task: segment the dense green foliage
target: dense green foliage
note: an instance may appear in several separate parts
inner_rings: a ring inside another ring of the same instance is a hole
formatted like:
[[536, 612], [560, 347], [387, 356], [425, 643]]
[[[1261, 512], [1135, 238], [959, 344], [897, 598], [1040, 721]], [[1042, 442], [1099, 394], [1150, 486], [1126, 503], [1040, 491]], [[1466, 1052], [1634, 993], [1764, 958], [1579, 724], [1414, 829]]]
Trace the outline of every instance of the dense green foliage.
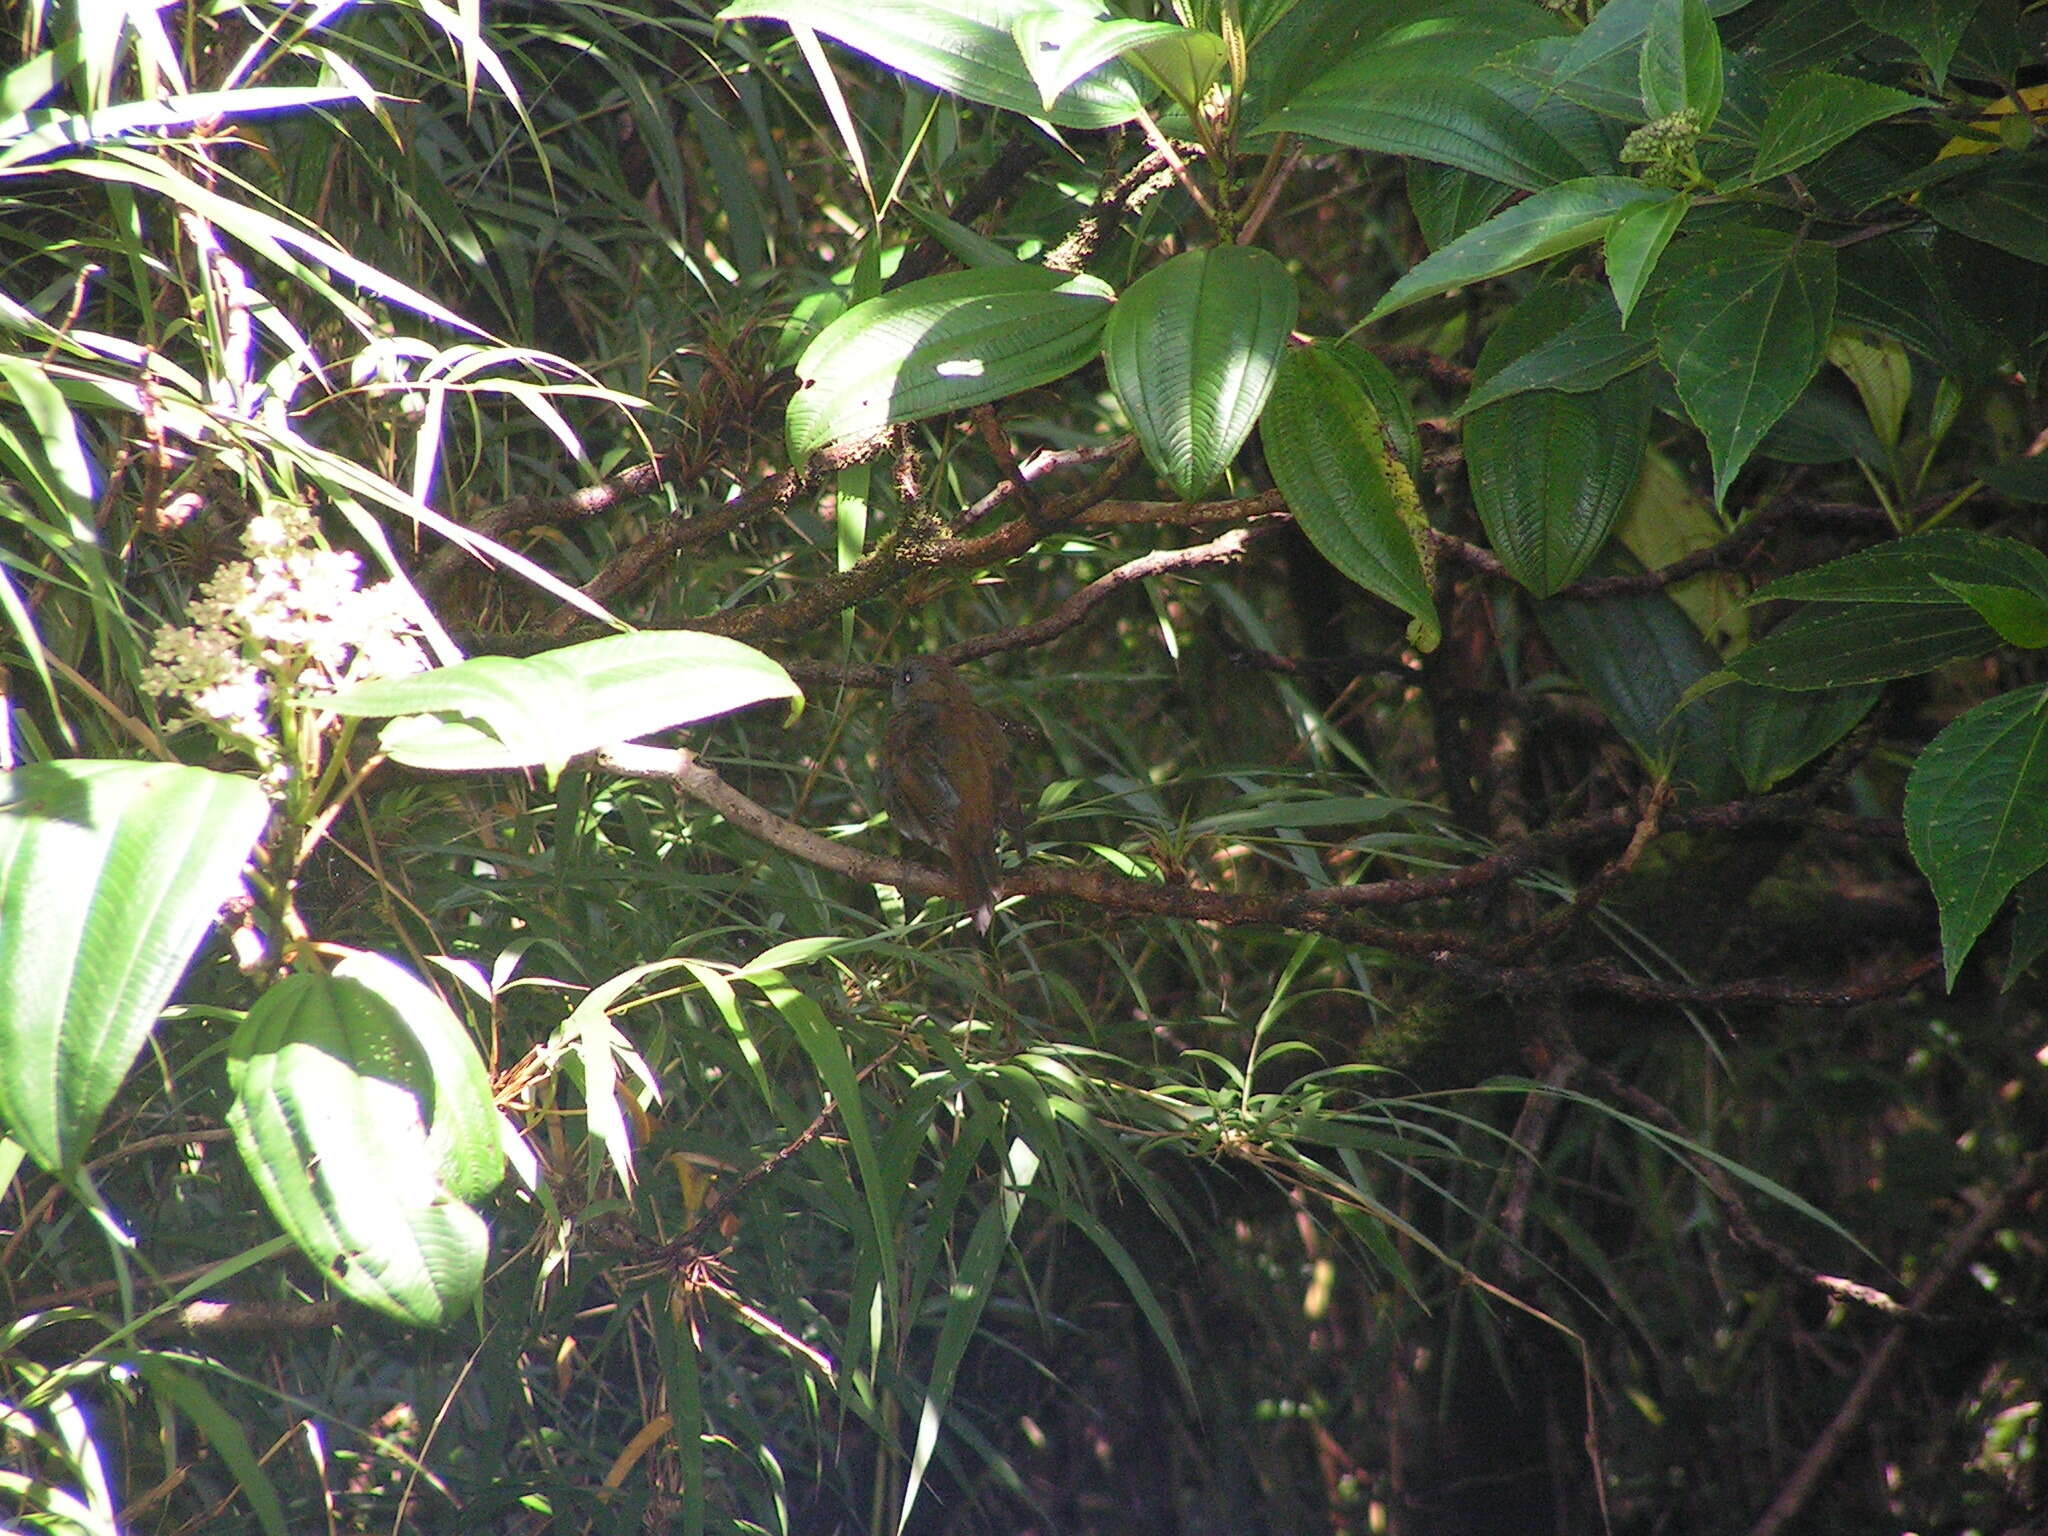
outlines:
[[[2048, 1504], [2041, 1434], [2048, 1100], [2048, 552], [2048, 6], [2037, 0], [761, 0], [738, 4], [28, 4], [11, 11], [0, 129], [0, 1526], [37, 1531], [1457, 1532], [2010, 1530]], [[892, 672], [942, 652], [998, 717], [1027, 812], [986, 943], [926, 850], [891, 835], [875, 770]]]

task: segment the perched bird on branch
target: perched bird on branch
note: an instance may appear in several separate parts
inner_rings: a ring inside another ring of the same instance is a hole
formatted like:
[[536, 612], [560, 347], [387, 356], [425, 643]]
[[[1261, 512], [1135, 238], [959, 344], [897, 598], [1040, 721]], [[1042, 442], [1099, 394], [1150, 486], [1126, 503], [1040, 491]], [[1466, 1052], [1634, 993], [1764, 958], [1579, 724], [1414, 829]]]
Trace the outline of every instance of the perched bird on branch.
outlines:
[[1022, 832], [1002, 725], [976, 702], [952, 665], [939, 656], [918, 656], [901, 663], [893, 678], [891, 711], [885, 726], [881, 766], [883, 801], [899, 834], [943, 854], [953, 872], [960, 899], [972, 909], [976, 931], [986, 934], [991, 926], [998, 879], [996, 840], [998, 826]]

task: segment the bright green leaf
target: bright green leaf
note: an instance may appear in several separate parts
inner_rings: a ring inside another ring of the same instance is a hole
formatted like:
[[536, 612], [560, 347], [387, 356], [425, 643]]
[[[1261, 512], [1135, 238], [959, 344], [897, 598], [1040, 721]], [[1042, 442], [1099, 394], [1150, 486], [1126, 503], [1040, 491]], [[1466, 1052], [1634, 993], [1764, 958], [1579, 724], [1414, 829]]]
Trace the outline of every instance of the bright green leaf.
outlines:
[[2005, 583], [1976, 583], [1937, 578], [1943, 586], [1968, 605], [2008, 643], [2025, 648], [2036, 649], [2048, 646], [2048, 598], [2041, 591], [2024, 589]]
[[1779, 579], [1756, 591], [1751, 603], [1788, 599], [1819, 600], [1854, 603], [1923, 604], [1941, 607], [1955, 606], [1956, 598], [1944, 582], [2021, 583], [2048, 595], [2048, 555], [2018, 540], [1959, 529], [1940, 529], [1884, 542], [1855, 553]]
[[[405, 1323], [437, 1327], [451, 1321], [480, 1289], [490, 1236], [481, 1218], [443, 1179], [453, 1166], [472, 1188], [487, 1189], [485, 1161], [475, 1153], [476, 1127], [492, 1114], [487, 1083], [466, 1039], [459, 1044], [470, 1064], [427, 1051], [413, 1019], [413, 998], [388, 985], [390, 962], [375, 961], [348, 974], [302, 971], [271, 986], [251, 1010], [229, 1043], [228, 1074], [232, 1097], [226, 1117], [251, 1178], [279, 1226], [351, 1298]], [[445, 1080], [440, 1073], [453, 1064], [461, 1069]]]
[[1023, 0], [773, 0], [744, 0], [721, 11], [718, 20], [765, 19], [810, 28], [932, 87], [980, 103], [1046, 119], [1062, 127], [1102, 128], [1132, 120], [1143, 105], [1144, 95], [1127, 73], [1115, 67], [1073, 83], [1047, 108], [1013, 32], [1029, 16], [1092, 23], [1069, 6]]
[[2015, 885], [2048, 863], [2048, 691], [2032, 688], [2009, 693], [1976, 707], [1945, 729], [1922, 753], [1908, 781], [1903, 816], [1909, 848], [1933, 888], [1939, 910], [1947, 983], [1952, 986], [1961, 964]]
[[1271, 391], [1273, 376], [1295, 322], [1299, 300], [1294, 280], [1276, 257], [1253, 247], [1227, 246], [1183, 253], [1138, 279], [1118, 299], [1103, 333], [1103, 353], [1111, 385], [1155, 468], [1182, 499], [1196, 499], [1222, 474], [1250, 433]]
[[1394, 284], [1365, 318], [1369, 323], [1412, 303], [1471, 283], [1498, 276], [1602, 238], [1619, 212], [1637, 205], [1668, 200], [1669, 194], [1628, 177], [1599, 176], [1576, 178], [1538, 192], [1499, 213], [1426, 258]]
[[269, 816], [269, 800], [252, 781], [191, 766], [111, 761], [63, 761], [36, 764], [0, 776], [0, 1123], [46, 1170], [69, 1173], [81, 1164], [93, 1134], [220, 905], [241, 890], [240, 874]]
[[1594, 390], [1648, 362], [1655, 355], [1655, 340], [1646, 334], [1632, 336], [1624, 331], [1614, 305], [1604, 302], [1587, 304], [1578, 318], [1492, 373], [1482, 368], [1458, 414], [1467, 414], [1500, 399], [1534, 388], [1579, 393]]
[[956, 411], [1011, 395], [1070, 373], [1094, 357], [1114, 293], [1099, 279], [1019, 266], [943, 274], [911, 283], [851, 308], [814, 337], [797, 364], [799, 388], [788, 409], [787, 431], [790, 456], [799, 464], [832, 441], [867, 438], [893, 424]]
[[1318, 347], [1294, 348], [1283, 357], [1259, 431], [1269, 468], [1303, 530], [1326, 558], [1355, 583], [1414, 616], [1411, 633], [1418, 650], [1433, 650], [1441, 633], [1422, 552], [1424, 535], [1413, 484], [1388, 441], [1369, 396], [1350, 368]]
[[543, 765], [552, 775], [577, 754], [773, 699], [799, 699], [801, 692], [779, 664], [751, 647], [723, 637], [678, 630], [607, 637], [524, 658], [483, 656], [414, 676], [355, 685], [317, 702], [345, 717], [401, 717], [383, 731], [382, 746], [396, 760], [420, 768], [462, 772]]

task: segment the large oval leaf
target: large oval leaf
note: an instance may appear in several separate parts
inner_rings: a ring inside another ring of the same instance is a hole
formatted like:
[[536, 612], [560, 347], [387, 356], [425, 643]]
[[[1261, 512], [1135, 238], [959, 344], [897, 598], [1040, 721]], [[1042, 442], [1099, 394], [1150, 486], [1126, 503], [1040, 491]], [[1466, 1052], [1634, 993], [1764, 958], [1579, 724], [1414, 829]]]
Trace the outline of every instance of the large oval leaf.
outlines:
[[1100, 128], [1130, 121], [1142, 107], [1146, 94], [1125, 68], [1110, 64], [1071, 84], [1062, 84], [1048, 107], [1013, 30], [1036, 18], [1077, 31], [1095, 27], [1095, 13], [1045, 0], [804, 0], [742, 0], [721, 12], [718, 20], [767, 19], [810, 28], [930, 86], [981, 103], [1044, 118], [1063, 127]]
[[989, 402], [1062, 376], [1094, 357], [1114, 292], [1099, 279], [1019, 266], [950, 273], [923, 279], [855, 306], [819, 332], [797, 363], [799, 389], [788, 409], [787, 432], [790, 457], [799, 463], [830, 442], [868, 437], [888, 426]]
[[1104, 330], [1103, 353], [1111, 384], [1158, 474], [1185, 500], [1199, 497], [1227, 467], [1251, 431], [1270, 394], [1273, 377], [1298, 313], [1299, 296], [1293, 279], [1278, 259], [1255, 247], [1230, 246], [1183, 253], [1135, 281], [1118, 300]]
[[[1511, 575], [1539, 597], [1549, 597], [1580, 574], [1608, 539], [1640, 471], [1650, 417], [1650, 391], [1644, 372], [1638, 368], [1588, 390], [1531, 389], [1483, 406], [1466, 416], [1464, 447], [1475, 505], [1490, 542]], [[1482, 352], [1474, 382], [1478, 385], [1538, 351], [1590, 313], [1615, 313], [1605, 290], [1560, 283], [1529, 295], [1492, 337]]]
[[416, 767], [448, 771], [472, 771], [541, 766], [554, 775], [574, 755], [774, 698], [800, 698], [800, 690], [779, 663], [748, 646], [720, 636], [674, 631], [613, 636], [527, 657], [480, 657], [411, 677], [358, 684], [317, 702], [339, 714], [362, 717], [403, 716], [384, 731], [380, 745], [394, 760]]
[[1357, 374], [1322, 345], [1291, 350], [1282, 359], [1259, 431], [1268, 465], [1303, 531], [1326, 558], [1354, 582], [1412, 615], [1410, 641], [1422, 652], [1432, 650], [1442, 636], [1425, 559], [1426, 531], [1413, 483]]
[[269, 800], [251, 780], [183, 765], [59, 760], [0, 774], [0, 1122], [40, 1165], [55, 1173], [77, 1169], [95, 1130], [218, 908], [240, 890], [240, 872], [268, 820]]
[[450, 1320], [479, 1291], [490, 1238], [483, 1220], [461, 1197], [487, 1192], [500, 1170], [488, 1081], [459, 1024], [430, 991], [380, 957], [359, 954], [329, 974], [302, 972], [271, 987], [251, 1010], [230, 1043], [228, 1069], [233, 1098], [226, 1116], [251, 1177], [283, 1231], [351, 1298], [404, 1322], [435, 1327]]

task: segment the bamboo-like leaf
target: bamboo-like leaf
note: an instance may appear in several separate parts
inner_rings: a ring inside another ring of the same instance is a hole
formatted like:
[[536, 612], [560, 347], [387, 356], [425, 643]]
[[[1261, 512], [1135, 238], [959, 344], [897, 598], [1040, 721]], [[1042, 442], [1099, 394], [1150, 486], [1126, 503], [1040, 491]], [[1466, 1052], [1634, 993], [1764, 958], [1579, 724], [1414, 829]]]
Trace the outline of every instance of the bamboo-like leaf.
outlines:
[[1299, 302], [1294, 280], [1275, 257], [1254, 247], [1230, 246], [1183, 253], [1135, 281], [1118, 300], [1103, 333], [1103, 353], [1110, 381], [1154, 467], [1182, 499], [1195, 500], [1226, 469], [1253, 428], [1271, 392], [1274, 374], [1296, 318]]
[[1043, 118], [1063, 127], [1102, 128], [1132, 120], [1144, 104], [1144, 94], [1126, 70], [1113, 64], [1062, 89], [1047, 107], [1014, 32], [1028, 17], [1043, 16], [1052, 24], [1086, 25], [1094, 18], [1046, 0], [953, 0], [742, 0], [721, 12], [718, 20], [765, 19], [810, 28], [934, 88], [985, 104]]

